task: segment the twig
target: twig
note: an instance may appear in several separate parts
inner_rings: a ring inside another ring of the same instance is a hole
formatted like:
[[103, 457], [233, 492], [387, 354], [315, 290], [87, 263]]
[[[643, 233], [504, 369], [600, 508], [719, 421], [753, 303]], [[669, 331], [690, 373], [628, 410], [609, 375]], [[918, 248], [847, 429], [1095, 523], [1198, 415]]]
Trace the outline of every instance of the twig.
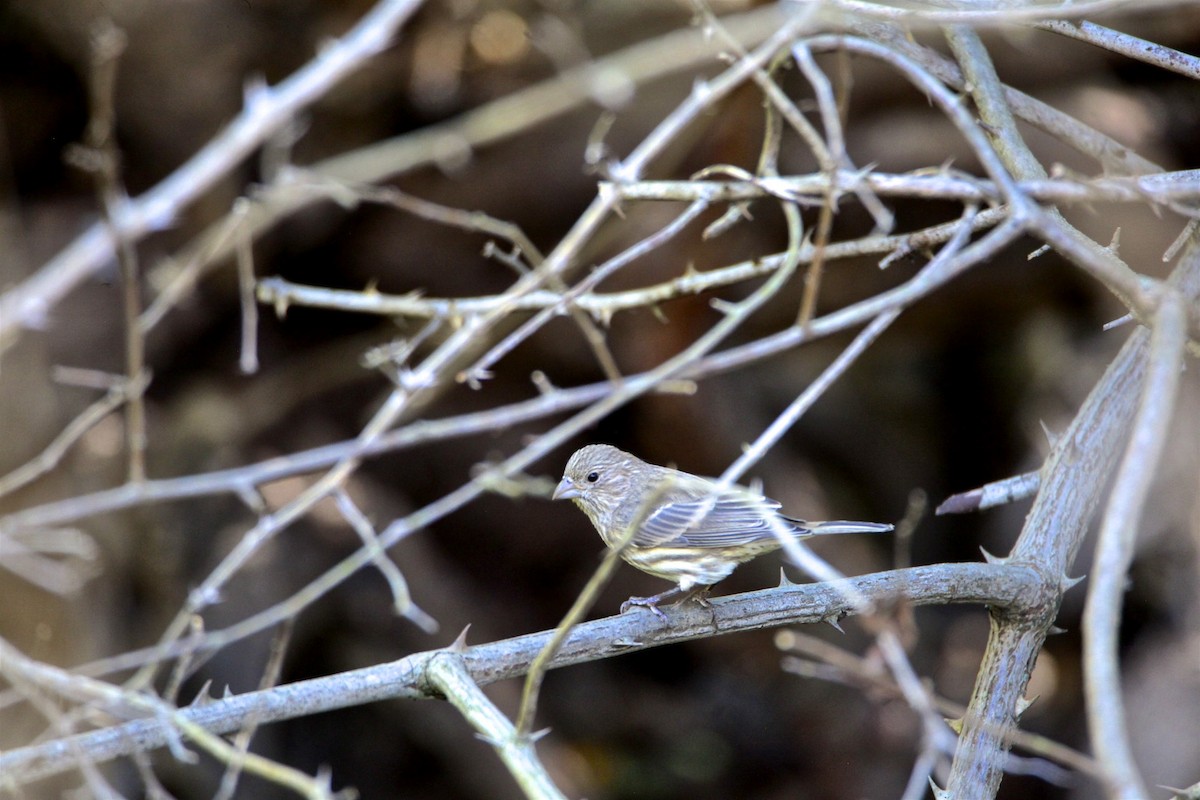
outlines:
[[334, 496], [338, 510], [355, 531], [371, 556], [372, 564], [380, 571], [390, 588], [395, 612], [410, 620], [427, 633], [431, 634], [436, 633], [439, 627], [437, 621], [425, 612], [414, 603], [405, 578], [399, 569], [380, 545], [377, 533], [371, 523], [344, 489], [339, 489]]
[[115, 141], [115, 88], [119, 59], [126, 46], [126, 35], [105, 18], [92, 32], [91, 43], [90, 120], [87, 129], [85, 146], [71, 150], [68, 157], [93, 174], [105, 229], [112, 241], [120, 268], [122, 292], [122, 313], [124, 324], [125, 364], [128, 385], [142, 390], [128, 393], [125, 404], [125, 432], [129, 483], [139, 483], [145, 479], [146, 422], [143, 392], [149, 380], [145, 365], [145, 341], [137, 320], [141, 310], [141, 279], [136, 249], [132, 238], [121, 229], [118, 218], [127, 197], [121, 181], [121, 157]]
[[[840, 10], [852, 15], [898, 21], [910, 24], [949, 24], [998, 25], [1027, 20], [1056, 19], [1092, 15], [1127, 7], [1127, 0], [1094, 0], [1078, 2], [1067, 0], [1060, 2], [1032, 2], [1017, 6], [1002, 2], [980, 9], [976, 3], [962, 2], [949, 4], [952, 8], [947, 8], [945, 3], [926, 3], [924, 8], [917, 4], [897, 6], [863, 0], [820, 0], [833, 9]], [[1140, 0], [1139, 9], [1176, 5], [1178, 0]], [[815, 0], [801, 0], [807, 4]]]
[[1035, 495], [1041, 484], [1041, 471], [1032, 471], [998, 481], [990, 482], [976, 489], [952, 495], [940, 504], [935, 511], [935, 515], [970, 513], [1026, 499]]
[[[241, 344], [239, 360], [239, 367], [242, 373], [249, 375], [257, 372], [259, 365], [257, 349], [258, 321], [259, 322], [258, 308], [255, 298], [255, 276], [252, 244], [248, 237], [241, 236], [237, 238], [236, 258], [239, 293], [239, 302], [242, 314], [241, 323]], [[234, 206], [245, 201], [239, 199]]]
[[443, 651], [433, 656], [424, 670], [426, 679], [431, 687], [443, 693], [448, 701], [457, 708], [479, 733], [480, 737], [493, 746], [527, 797], [536, 800], [565, 799], [565, 795], [557, 788], [537, 757], [532, 740], [516, 731], [511, 723], [482, 692], [465, 666], [462, 656], [452, 651]]
[[[286, 308], [292, 306], [323, 308], [359, 313], [461, 322], [466, 317], [502, 310], [518, 313], [562, 306], [565, 301], [561, 293], [545, 290], [533, 291], [516, 298], [503, 295], [457, 298], [444, 298], [388, 294], [370, 291], [352, 291], [297, 285], [276, 276], [259, 280], [257, 290], [260, 302]], [[626, 310], [655, 306], [668, 301], [755, 279], [776, 270], [786, 254], [774, 254], [701, 272], [688, 272], [668, 281], [642, 288], [609, 293], [591, 291], [571, 297], [570, 304], [602, 320]], [[824, 250], [829, 261], [873, 254], [887, 254], [891, 258], [948, 241], [963, 223], [959, 221], [929, 227], [915, 232], [890, 236], [870, 236], [856, 240], [829, 243]], [[990, 227], [1006, 215], [1005, 209], [988, 209], [973, 217], [970, 224], [973, 232]], [[799, 264], [811, 263], [815, 253], [813, 244], [805, 242], [798, 250]]]
[[1070, 22], [1062, 20], [1047, 20], [1035, 23], [1035, 27], [1085, 42], [1128, 57], [1200, 81], [1200, 58], [1085, 20]]
[[[832, 189], [837, 200], [862, 187], [879, 196], [984, 203], [1002, 202], [1004, 196], [993, 181], [945, 169], [933, 175], [927, 171], [901, 174], [862, 170], [841, 169], [831, 173], [757, 177], [751, 180], [714, 181], [693, 179], [685, 181], [660, 180], [635, 182], [614, 187], [624, 200], [688, 201], [703, 197], [715, 202], [735, 202], [769, 197], [797, 201], [820, 198]], [[1023, 179], [1015, 186], [1023, 194], [1038, 200], [1055, 204], [1110, 202], [1168, 204], [1196, 199], [1200, 192], [1200, 170], [1189, 169], [1141, 176], [1059, 176]]]
[[110, 388], [105, 396], [94, 402], [74, 419], [70, 421], [44, 450], [28, 462], [0, 478], [0, 497], [15, 491], [54, 469], [70, 449], [80, 438], [131, 397], [145, 390], [150, 374], [143, 370], [138, 383], [132, 383], [123, 379]]
[[51, 593], [67, 595], [79, 591], [98, 570], [101, 549], [94, 539], [78, 529], [68, 528], [54, 528], [37, 531], [30, 544], [22, 540], [26, 537], [19, 532], [0, 532], [0, 565], [18, 578]]
[[1178, 290], [1164, 287], [1147, 353], [1147, 372], [1133, 427], [1105, 513], [1098, 538], [1093, 575], [1083, 618], [1085, 693], [1091, 742], [1107, 777], [1109, 797], [1127, 799], [1148, 797], [1132, 755], [1125, 720], [1118, 660], [1118, 641], [1122, 604], [1142, 510], [1170, 429], [1187, 337], [1185, 304]]

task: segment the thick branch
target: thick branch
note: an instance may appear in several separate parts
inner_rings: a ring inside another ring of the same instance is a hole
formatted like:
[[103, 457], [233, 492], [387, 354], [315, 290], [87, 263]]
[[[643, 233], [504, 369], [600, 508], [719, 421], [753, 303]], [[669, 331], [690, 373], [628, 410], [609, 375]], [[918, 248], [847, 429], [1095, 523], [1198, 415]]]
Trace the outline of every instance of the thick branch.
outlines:
[[[574, 629], [550, 666], [556, 668], [672, 643], [749, 630], [838, 619], [854, 612], [850, 598], [854, 593], [883, 604], [903, 600], [916, 605], [971, 603], [1015, 610], [1036, 594], [1040, 576], [1028, 567], [981, 564], [945, 564], [884, 572], [847, 579], [847, 589], [826, 583], [785, 586], [712, 600], [711, 610], [687, 603], [670, 610], [672, 622], [666, 626], [651, 614], [633, 613], [587, 622]], [[387, 699], [423, 699], [439, 696], [426, 677], [428, 664], [441, 650], [412, 654], [393, 662], [214, 701], [203, 699], [181, 712], [187, 719], [212, 732], [228, 733], [251, 723], [262, 724]], [[0, 775], [17, 785], [73, 769], [83, 757], [95, 763], [164, 746], [172, 735], [160, 720], [144, 719], [0, 754]], [[523, 675], [553, 632], [547, 631], [467, 648], [461, 656], [473, 680], [480, 686]]]
[[[993, 798], [1004, 773], [1009, 743], [1004, 732], [1015, 726], [1019, 706], [1031, 670], [1056, 613], [1061, 592], [1072, 585], [1066, 574], [1076, 556], [1133, 420], [1147, 369], [1147, 355], [1150, 332], [1143, 327], [1131, 336], [1090, 394], [1067, 430], [1062, 434], [1043, 471], [1042, 487], [1007, 564], [1023, 563], [1038, 569], [1045, 581], [1040, 591], [1055, 593], [1038, 617], [1011, 616], [993, 608], [992, 630], [964, 725], [947, 789], [954, 798]], [[1170, 281], [1193, 303], [1200, 294], [1200, 259], [1193, 248]]]

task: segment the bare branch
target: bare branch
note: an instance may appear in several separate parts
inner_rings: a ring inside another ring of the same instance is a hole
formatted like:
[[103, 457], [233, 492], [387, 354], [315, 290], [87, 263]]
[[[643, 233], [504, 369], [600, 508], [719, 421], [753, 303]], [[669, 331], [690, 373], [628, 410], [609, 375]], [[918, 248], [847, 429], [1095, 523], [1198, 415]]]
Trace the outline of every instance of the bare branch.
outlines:
[[451, 651], [442, 651], [431, 657], [425, 669], [426, 679], [431, 687], [443, 693], [448, 701], [458, 708], [484, 739], [493, 746], [527, 796], [533, 800], [547, 800], [566, 797], [555, 785], [538, 759], [531, 740], [518, 735], [512, 724], [487, 698], [473, 680], [461, 656]]
[[[654, 615], [635, 612], [585, 623], [577, 626], [551, 664], [555, 668], [696, 638], [783, 625], [816, 622], [854, 613], [843, 592], [826, 584], [806, 584], [713, 599], [711, 609], [683, 606], [673, 609], [671, 626], [663, 626]], [[412, 654], [397, 661], [191, 706], [178, 712], [192, 724], [217, 734], [239, 729], [252, 719], [262, 724], [385, 699], [421, 699], [440, 695], [429, 686], [426, 672], [429, 662], [445, 650]], [[1009, 609], [1023, 603], [1033, 592], [1039, 577], [1027, 567], [1004, 567], [982, 564], [948, 564], [848, 578], [848, 582], [862, 597], [903, 599], [914, 604], [974, 603]], [[42, 745], [36, 745], [0, 754], [0, 774], [22, 784], [73, 768], [78, 751], [97, 762], [164, 745], [169, 740], [161, 722], [152, 719], [136, 721]], [[480, 686], [522, 675], [553, 633], [545, 632], [467, 648], [460, 654], [473, 680]]]
[[1171, 426], [1172, 414], [1185, 355], [1186, 321], [1184, 299], [1176, 289], [1164, 288], [1145, 359], [1148, 363], [1145, 382], [1132, 430], [1103, 519], [1096, 550], [1095, 569], [1083, 622], [1087, 706], [1092, 744], [1108, 778], [1110, 798], [1142, 798], [1149, 797], [1132, 756], [1126, 730], [1118, 660], [1118, 638], [1123, 597], [1144, 503]]
[[1072, 22], [1057, 20], [1047, 20], [1036, 23], [1036, 27], [1082, 41], [1131, 58], [1142, 61], [1196, 80], [1200, 80], [1200, 59], [1177, 50], [1127, 34], [1122, 33], [1087, 20]]

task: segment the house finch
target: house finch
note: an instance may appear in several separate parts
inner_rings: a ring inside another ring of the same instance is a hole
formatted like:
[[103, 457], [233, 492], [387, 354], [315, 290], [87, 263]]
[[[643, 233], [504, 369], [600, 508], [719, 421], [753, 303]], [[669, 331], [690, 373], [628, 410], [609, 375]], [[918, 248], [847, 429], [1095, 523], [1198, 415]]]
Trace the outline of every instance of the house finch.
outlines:
[[609, 445], [588, 445], [573, 453], [566, 466], [564, 476], [553, 493], [553, 499], [571, 499], [587, 515], [608, 547], [615, 548], [628, 538], [620, 556], [644, 572], [678, 583], [676, 587], [648, 598], [632, 597], [621, 606], [622, 613], [632, 606], [645, 606], [665, 621], [666, 617], [657, 605], [665, 599], [683, 594], [703, 594], [713, 584], [728, 576], [738, 565], [782, 546], [777, 534], [801, 538], [819, 534], [888, 532], [893, 525], [862, 522], [807, 522], [780, 514], [780, 503], [744, 487], [733, 485], [724, 488], [712, 481], [681, 471], [649, 464], [634, 456]]

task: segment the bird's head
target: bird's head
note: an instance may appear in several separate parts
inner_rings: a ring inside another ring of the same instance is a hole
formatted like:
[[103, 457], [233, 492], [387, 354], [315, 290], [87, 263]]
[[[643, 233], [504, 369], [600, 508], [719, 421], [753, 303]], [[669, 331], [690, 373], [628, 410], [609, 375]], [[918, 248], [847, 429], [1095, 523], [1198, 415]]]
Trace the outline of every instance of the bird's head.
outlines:
[[639, 462], [635, 457], [609, 445], [589, 445], [578, 450], [569, 459], [562, 478], [552, 496], [554, 500], [571, 499], [594, 521], [608, 519], [613, 511], [629, 494], [631, 486], [630, 482]]

